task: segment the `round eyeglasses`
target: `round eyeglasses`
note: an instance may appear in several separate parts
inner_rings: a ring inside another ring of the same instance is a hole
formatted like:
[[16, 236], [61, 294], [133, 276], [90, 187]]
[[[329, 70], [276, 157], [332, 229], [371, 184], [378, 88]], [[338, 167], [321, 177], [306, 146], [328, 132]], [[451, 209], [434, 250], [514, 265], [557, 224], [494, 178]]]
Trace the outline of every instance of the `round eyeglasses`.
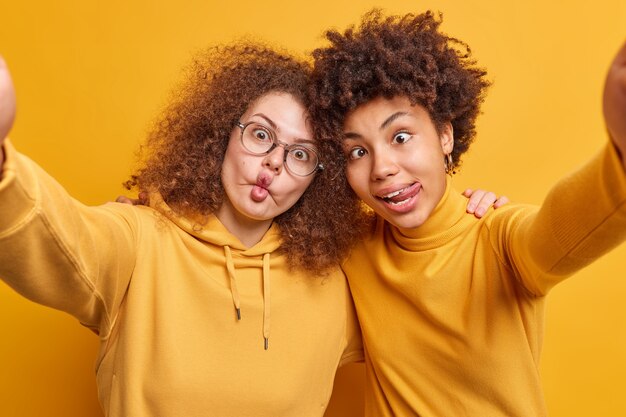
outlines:
[[274, 130], [260, 123], [252, 121], [245, 124], [237, 121], [237, 125], [241, 130], [241, 142], [244, 148], [249, 152], [256, 155], [266, 155], [273, 151], [276, 147], [281, 146], [284, 148], [284, 163], [287, 170], [291, 173], [297, 176], [307, 176], [313, 174], [314, 172], [323, 170], [323, 164], [320, 163], [316, 150], [303, 144], [289, 144], [279, 141]]

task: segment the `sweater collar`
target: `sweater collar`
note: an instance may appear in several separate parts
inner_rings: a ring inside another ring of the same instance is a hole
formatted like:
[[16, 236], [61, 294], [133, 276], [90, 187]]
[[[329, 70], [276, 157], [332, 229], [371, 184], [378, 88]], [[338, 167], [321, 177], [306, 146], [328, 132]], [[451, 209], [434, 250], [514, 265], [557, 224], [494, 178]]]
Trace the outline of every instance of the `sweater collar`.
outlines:
[[279, 229], [274, 222], [260, 241], [252, 247], [248, 248], [235, 236], [229, 232], [216, 216], [212, 214], [210, 215], [184, 216], [179, 214], [166, 203], [160, 194], [155, 192], [150, 194], [150, 206], [165, 216], [179, 227], [191, 235], [205, 242], [220, 246], [228, 246], [234, 250], [241, 251], [240, 253], [245, 256], [260, 256], [267, 253], [272, 253], [280, 247], [281, 241]]

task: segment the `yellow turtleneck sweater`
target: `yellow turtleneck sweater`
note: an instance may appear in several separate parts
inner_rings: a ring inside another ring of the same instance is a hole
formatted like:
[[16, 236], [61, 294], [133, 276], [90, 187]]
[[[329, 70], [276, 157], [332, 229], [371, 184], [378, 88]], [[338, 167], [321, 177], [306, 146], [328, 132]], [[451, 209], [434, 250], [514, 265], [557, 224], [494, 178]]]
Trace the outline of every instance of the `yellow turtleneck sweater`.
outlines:
[[[0, 277], [17, 291], [36, 302], [68, 312], [100, 335], [100, 353], [97, 363], [97, 378], [100, 401], [107, 417], [186, 417], [227, 416], [272, 417], [283, 416], [322, 417], [330, 397], [336, 369], [342, 363], [363, 358], [360, 337], [345, 277], [338, 267], [323, 278], [288, 269], [285, 257], [277, 251], [281, 240], [274, 224], [257, 245], [247, 249], [213, 216], [201, 228], [189, 220], [172, 215], [163, 201], [154, 201], [156, 209], [112, 203], [97, 207], [87, 207], [74, 200], [37, 165], [5, 143], [6, 158], [0, 183]], [[240, 308], [241, 320], [237, 319], [236, 308]]]
[[538, 368], [543, 336], [544, 297], [550, 288], [626, 239], [626, 180], [622, 165], [610, 144], [601, 155], [554, 187], [541, 208], [510, 204], [478, 219], [465, 213], [466, 199], [448, 186], [445, 195], [425, 224], [414, 230], [399, 230], [378, 217], [374, 235], [358, 246], [344, 265], [355, 302], [363, 334], [367, 364], [366, 416], [475, 417], [534, 417], [546, 415]]

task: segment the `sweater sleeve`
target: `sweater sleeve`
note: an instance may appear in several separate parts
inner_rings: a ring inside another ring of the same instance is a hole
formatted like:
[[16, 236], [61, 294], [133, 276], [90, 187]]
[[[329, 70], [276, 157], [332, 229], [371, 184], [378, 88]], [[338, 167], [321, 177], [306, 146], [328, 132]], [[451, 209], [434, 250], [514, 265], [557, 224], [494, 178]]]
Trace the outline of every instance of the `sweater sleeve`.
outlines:
[[10, 142], [5, 142], [4, 150], [6, 158], [0, 183], [0, 277], [17, 292], [38, 303], [70, 313], [86, 326], [91, 328], [105, 338], [112, 326], [128, 285], [134, 266], [136, 254], [135, 246], [138, 224], [134, 209], [118, 204], [109, 204], [98, 207], [88, 207], [71, 198], [60, 185], [31, 160], [15, 151]]
[[534, 295], [544, 295], [556, 284], [592, 262], [626, 240], [626, 176], [620, 160], [613, 146], [609, 143], [606, 148], [580, 169], [559, 181], [551, 190], [539, 210], [514, 210], [509, 219], [506, 233], [502, 233], [505, 259], [523, 285]]

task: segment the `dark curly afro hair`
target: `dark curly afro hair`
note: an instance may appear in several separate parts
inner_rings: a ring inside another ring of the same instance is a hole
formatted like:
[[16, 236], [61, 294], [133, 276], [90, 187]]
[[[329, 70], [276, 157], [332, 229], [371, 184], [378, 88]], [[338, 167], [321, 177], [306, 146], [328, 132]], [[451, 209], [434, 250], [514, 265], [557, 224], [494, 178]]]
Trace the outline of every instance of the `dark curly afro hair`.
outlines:
[[359, 27], [352, 26], [342, 33], [335, 30], [326, 31], [325, 37], [331, 42], [329, 46], [313, 50], [314, 64], [311, 91], [311, 98], [313, 103], [312, 116], [325, 126], [323, 135], [342, 141], [342, 123], [347, 114], [358, 106], [378, 97], [392, 98], [396, 96], [405, 96], [414, 104], [418, 104], [426, 108], [437, 130], [450, 121], [454, 132], [453, 168], [458, 167], [461, 155], [466, 152], [475, 135], [475, 123], [489, 83], [484, 70], [477, 67], [467, 44], [440, 32], [442, 17], [431, 12], [385, 17], [379, 9], [373, 9], [365, 15]]
[[[142, 150], [142, 166], [125, 185], [129, 189], [158, 191], [175, 214], [195, 218], [217, 212], [225, 197], [221, 176], [221, 167], [232, 130], [250, 105], [268, 93], [288, 93], [308, 109], [309, 103], [307, 92], [311, 70], [310, 63], [257, 42], [241, 41], [234, 44], [210, 48], [197, 56], [186, 71], [182, 85], [173, 92], [169, 103], [156, 121]], [[349, 198], [343, 198], [348, 187], [342, 175], [343, 161], [329, 140], [317, 144], [325, 170], [317, 173], [313, 181], [299, 201], [286, 212], [274, 219], [279, 226], [282, 236], [281, 250], [287, 257], [289, 265], [320, 274], [337, 265], [345, 257], [356, 231], [342, 220], [353, 213], [353, 207]]]

